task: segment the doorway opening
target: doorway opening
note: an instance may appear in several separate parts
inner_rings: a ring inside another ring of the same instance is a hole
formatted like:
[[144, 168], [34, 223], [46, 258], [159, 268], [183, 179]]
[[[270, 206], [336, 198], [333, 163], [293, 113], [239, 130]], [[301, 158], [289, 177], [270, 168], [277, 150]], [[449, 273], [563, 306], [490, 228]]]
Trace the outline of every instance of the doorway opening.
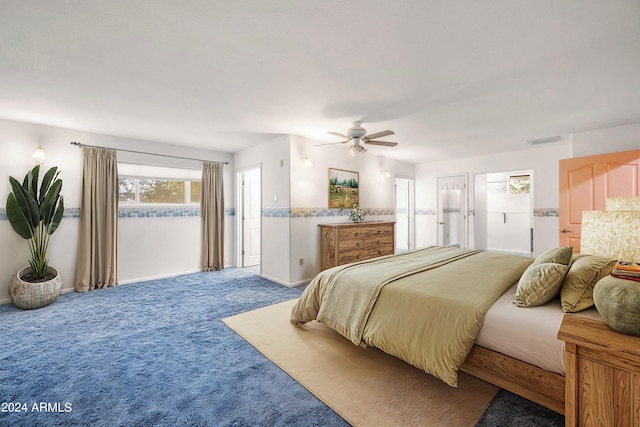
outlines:
[[395, 215], [396, 219], [395, 230], [395, 253], [403, 252], [413, 249], [413, 184], [413, 179], [400, 177], [395, 177]]
[[528, 170], [480, 174], [474, 176], [474, 203], [475, 207], [474, 228], [474, 245], [476, 249], [485, 249], [491, 251], [513, 253], [532, 257], [533, 250], [533, 170]]
[[248, 268], [260, 274], [261, 254], [261, 170], [258, 166], [257, 168], [249, 169], [238, 172], [237, 180], [238, 184], [238, 198], [237, 227], [238, 266], [244, 268]]

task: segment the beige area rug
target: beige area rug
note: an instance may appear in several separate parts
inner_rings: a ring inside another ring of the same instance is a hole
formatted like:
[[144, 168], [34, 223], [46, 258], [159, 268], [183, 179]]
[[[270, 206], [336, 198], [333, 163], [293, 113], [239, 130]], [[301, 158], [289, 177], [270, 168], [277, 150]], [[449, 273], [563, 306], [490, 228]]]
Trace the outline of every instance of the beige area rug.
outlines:
[[296, 327], [289, 322], [290, 310], [297, 300], [292, 300], [222, 319], [224, 323], [254, 346], [259, 351], [351, 424], [355, 426], [475, 426], [498, 389], [493, 385], [461, 372], [458, 387], [453, 388], [420, 370], [375, 348], [362, 348], [354, 345], [345, 338], [317, 321], [311, 322], [302, 327]]

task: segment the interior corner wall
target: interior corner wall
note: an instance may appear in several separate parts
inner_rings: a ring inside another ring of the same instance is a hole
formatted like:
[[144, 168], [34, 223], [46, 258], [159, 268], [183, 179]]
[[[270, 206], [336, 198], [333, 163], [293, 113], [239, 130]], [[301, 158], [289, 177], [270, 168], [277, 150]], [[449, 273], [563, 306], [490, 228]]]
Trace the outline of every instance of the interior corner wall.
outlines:
[[291, 284], [290, 275], [290, 219], [289, 215], [290, 203], [290, 187], [289, 183], [290, 163], [290, 137], [286, 135], [281, 135], [268, 142], [235, 153], [234, 160], [236, 175], [238, 171], [261, 167], [261, 191], [262, 195], [261, 204], [261, 275], [276, 282], [287, 285]]
[[[131, 139], [0, 119], [0, 149], [3, 154], [0, 158], [0, 242], [0, 276], [5, 278], [0, 283], [0, 303], [9, 302], [8, 285], [11, 277], [21, 268], [27, 265], [29, 254], [27, 243], [14, 232], [6, 219], [5, 202], [10, 190], [8, 177], [12, 176], [21, 180], [34, 165], [31, 154], [38, 145], [42, 145], [48, 153], [48, 160], [44, 167], [59, 166], [63, 183], [62, 195], [65, 201], [65, 215], [57, 231], [51, 237], [49, 251], [50, 264], [60, 271], [64, 280], [63, 291], [74, 290], [75, 271], [79, 230], [79, 214], [82, 179], [82, 157], [80, 148], [70, 145], [70, 141], [79, 141], [85, 144], [144, 151], [231, 162], [225, 169], [225, 207], [233, 214], [233, 156], [227, 153], [217, 153], [212, 151]], [[128, 237], [126, 245], [119, 241], [119, 283], [142, 280], [152, 277], [168, 276], [198, 270], [200, 257], [199, 222], [192, 218], [174, 217], [158, 218], [150, 215], [119, 220], [119, 235]], [[226, 216], [225, 221], [225, 262], [234, 263], [234, 216]], [[160, 162], [168, 166], [172, 165], [170, 160], [152, 156], [154, 165]], [[184, 163], [174, 159], [173, 166], [186, 167]], [[124, 156], [122, 152], [117, 156], [121, 162]], [[142, 156], [142, 161], [149, 161], [149, 156]]]
[[589, 131], [575, 133], [572, 135], [573, 149], [573, 153], [572, 157], [580, 157], [610, 153], [635, 150], [640, 149], [640, 123], [634, 124], [593, 130]]
[[[347, 213], [342, 210], [328, 208], [328, 169], [333, 168], [359, 172], [359, 201], [366, 214], [366, 221], [375, 221], [380, 220], [395, 221], [394, 182], [393, 177], [385, 179], [383, 174], [386, 169], [392, 176], [397, 175], [409, 178], [414, 177], [414, 164], [402, 162], [367, 152], [364, 156], [349, 157], [345, 145], [339, 144], [333, 145], [317, 146], [320, 142], [296, 136], [291, 136], [290, 165], [291, 208], [290, 217], [291, 236], [290, 247], [290, 284], [295, 285], [307, 282], [320, 272], [320, 233], [318, 224], [348, 222]], [[314, 166], [308, 169], [301, 168], [301, 161], [306, 155]]]

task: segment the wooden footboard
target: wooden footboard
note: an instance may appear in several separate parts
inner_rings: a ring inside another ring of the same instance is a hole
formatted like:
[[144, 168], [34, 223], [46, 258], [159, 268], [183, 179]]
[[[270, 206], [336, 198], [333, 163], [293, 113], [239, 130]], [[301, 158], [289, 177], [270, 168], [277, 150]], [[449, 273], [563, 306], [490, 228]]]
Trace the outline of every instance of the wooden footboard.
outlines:
[[561, 414], [565, 415], [565, 377], [559, 374], [553, 373], [497, 352], [475, 345], [460, 369], [465, 372], [516, 394]]

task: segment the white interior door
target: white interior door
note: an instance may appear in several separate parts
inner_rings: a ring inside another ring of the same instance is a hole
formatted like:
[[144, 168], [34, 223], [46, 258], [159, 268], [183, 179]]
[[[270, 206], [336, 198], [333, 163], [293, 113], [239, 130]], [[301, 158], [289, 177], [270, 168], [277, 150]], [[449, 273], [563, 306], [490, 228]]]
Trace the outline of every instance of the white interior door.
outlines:
[[252, 169], [242, 173], [242, 224], [242, 266], [245, 267], [255, 266], [260, 264], [261, 246], [261, 190], [260, 169]]
[[467, 244], [466, 240], [467, 226], [467, 185], [466, 187], [467, 178], [465, 174], [460, 176], [444, 177], [438, 177], [438, 210], [437, 214], [438, 220], [438, 245], [451, 245], [465, 248]]
[[406, 251], [411, 249], [413, 244], [412, 239], [412, 180], [407, 178], [395, 177], [395, 212], [396, 216], [395, 233], [395, 253]]

